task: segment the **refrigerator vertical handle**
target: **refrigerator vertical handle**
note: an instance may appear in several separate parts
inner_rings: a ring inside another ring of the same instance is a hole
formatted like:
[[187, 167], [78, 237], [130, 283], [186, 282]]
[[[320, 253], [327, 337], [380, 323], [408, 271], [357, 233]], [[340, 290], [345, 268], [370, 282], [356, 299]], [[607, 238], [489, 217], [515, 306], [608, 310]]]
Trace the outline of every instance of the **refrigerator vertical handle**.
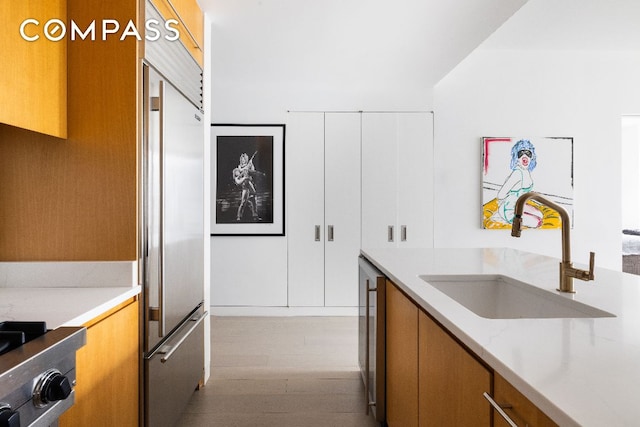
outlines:
[[159, 260], [158, 283], [158, 336], [162, 338], [165, 334], [165, 310], [164, 257], [164, 219], [165, 215], [164, 208], [164, 97], [165, 83], [161, 79], [159, 82], [159, 93], [157, 106], [159, 113], [159, 150], [160, 154], [159, 171], [159, 239], [158, 256]]
[[[158, 173], [159, 177], [158, 182], [159, 198], [158, 202], [160, 207], [158, 214], [158, 300], [158, 307], [149, 307], [149, 319], [158, 323], [158, 337], [162, 338], [165, 334], [164, 285], [164, 183], [164, 116], [163, 112], [164, 104], [164, 81], [160, 80], [158, 90], [159, 97], [150, 97], [149, 111], [155, 111], [159, 112], [158, 127], [158, 149], [160, 153], [160, 160], [158, 166]], [[145, 85], [149, 84], [147, 77]], [[148, 85], [145, 90], [149, 90]]]
[[[163, 182], [162, 159], [159, 166], [160, 180], [159, 184], [160, 194], [159, 230], [158, 259], [158, 307], [152, 307], [148, 298], [145, 306], [149, 321], [159, 321], [158, 336], [163, 338], [165, 331], [163, 268], [163, 195], [162, 188]], [[160, 80], [159, 97], [151, 96], [149, 68], [146, 64], [143, 68], [144, 77], [143, 96], [144, 119], [143, 123], [144, 129], [144, 149], [148, 150], [151, 144], [150, 137], [150, 130], [151, 124], [149, 118], [149, 112], [159, 112], [159, 148], [162, 153], [164, 120], [163, 115], [164, 83]], [[149, 195], [145, 193], [143, 204], [143, 228], [142, 233], [144, 241], [143, 245], [144, 269], [143, 273], [145, 285], [149, 282], [150, 275], [149, 266], [150, 247], [149, 240], [151, 235], [149, 229], [149, 219], [152, 207], [148, 199]], [[144, 159], [143, 164], [143, 187], [145, 192], [150, 191], [153, 180], [150, 174], [150, 159]]]

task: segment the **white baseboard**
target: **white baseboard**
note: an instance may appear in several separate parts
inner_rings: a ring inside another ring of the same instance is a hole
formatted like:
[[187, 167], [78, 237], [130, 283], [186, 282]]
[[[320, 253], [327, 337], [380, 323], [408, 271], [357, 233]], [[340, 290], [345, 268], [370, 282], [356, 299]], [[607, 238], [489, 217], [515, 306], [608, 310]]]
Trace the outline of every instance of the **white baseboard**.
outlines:
[[358, 307], [274, 307], [252, 306], [210, 306], [210, 312], [212, 316], [260, 316], [267, 317], [271, 316], [276, 317], [301, 316], [358, 316]]

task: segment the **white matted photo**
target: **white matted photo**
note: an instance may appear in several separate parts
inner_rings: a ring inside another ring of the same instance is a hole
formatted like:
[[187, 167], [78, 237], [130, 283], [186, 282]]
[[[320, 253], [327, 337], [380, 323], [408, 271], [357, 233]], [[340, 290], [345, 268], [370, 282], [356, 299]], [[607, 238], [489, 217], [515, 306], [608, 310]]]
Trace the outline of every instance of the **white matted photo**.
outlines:
[[284, 236], [284, 203], [285, 199], [284, 170], [284, 162], [285, 124], [280, 124], [212, 124], [211, 130], [212, 202], [211, 235]]

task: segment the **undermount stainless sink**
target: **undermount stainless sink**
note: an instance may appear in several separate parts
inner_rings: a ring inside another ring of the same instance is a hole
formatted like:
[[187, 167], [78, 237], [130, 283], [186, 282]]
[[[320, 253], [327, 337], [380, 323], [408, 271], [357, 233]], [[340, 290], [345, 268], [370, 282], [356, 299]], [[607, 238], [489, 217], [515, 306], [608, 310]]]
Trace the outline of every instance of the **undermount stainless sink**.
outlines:
[[567, 296], [533, 286], [504, 275], [421, 275], [420, 278], [479, 316], [491, 319], [544, 318], [590, 318], [617, 317], [613, 314], [574, 300]]

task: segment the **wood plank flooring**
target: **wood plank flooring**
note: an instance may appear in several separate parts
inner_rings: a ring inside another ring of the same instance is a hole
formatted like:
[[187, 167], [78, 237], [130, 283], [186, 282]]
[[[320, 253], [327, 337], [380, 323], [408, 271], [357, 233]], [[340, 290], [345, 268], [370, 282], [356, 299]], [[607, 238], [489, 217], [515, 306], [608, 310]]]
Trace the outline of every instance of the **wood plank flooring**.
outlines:
[[212, 317], [211, 335], [212, 345], [212, 357], [211, 378], [205, 387], [193, 395], [179, 426], [268, 427], [316, 427], [376, 427], [372, 416], [365, 416], [365, 398], [357, 361], [358, 317]]

